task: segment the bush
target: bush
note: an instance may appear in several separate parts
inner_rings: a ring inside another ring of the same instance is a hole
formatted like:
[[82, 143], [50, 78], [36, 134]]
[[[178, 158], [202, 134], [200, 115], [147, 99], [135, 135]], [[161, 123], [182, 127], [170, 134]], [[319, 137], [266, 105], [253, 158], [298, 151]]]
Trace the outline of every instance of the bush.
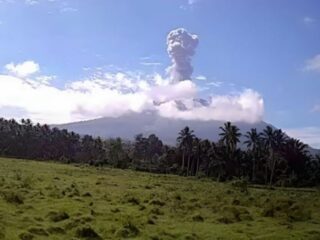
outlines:
[[50, 235], [42, 228], [39, 228], [33, 227], [28, 230], [29, 232], [29, 233], [42, 236], [46, 236]]
[[20, 234], [19, 235], [19, 239], [24, 240], [30, 240], [34, 239], [34, 235], [33, 235], [30, 233], [22, 233]]
[[51, 234], [65, 234], [65, 230], [60, 227], [50, 227], [46, 230]]
[[86, 239], [94, 240], [98, 240], [103, 239], [89, 226], [85, 226], [87, 227], [82, 227], [77, 229], [76, 232], [76, 237]]
[[227, 206], [222, 209], [222, 217], [221, 217], [217, 220], [221, 223], [229, 224], [232, 223], [243, 221], [251, 221], [252, 219], [252, 218], [249, 212], [246, 208], [237, 206]]
[[196, 222], [203, 222], [204, 220], [204, 219], [200, 214], [196, 214], [192, 216], [192, 220]]
[[296, 203], [294, 200], [288, 198], [282, 197], [281, 198], [267, 199], [262, 212], [262, 216], [267, 217], [279, 217], [286, 218], [290, 221], [303, 221], [311, 218], [311, 213], [301, 204]]
[[65, 212], [61, 211], [59, 212], [49, 212], [47, 216], [52, 222], [59, 222], [65, 220], [69, 218], [69, 215]]
[[151, 206], [152, 205], [164, 206], [165, 204], [166, 203], [158, 199], [152, 199], [150, 202]]
[[136, 225], [132, 223], [133, 222], [129, 220], [123, 224], [122, 228], [119, 229], [116, 233], [117, 236], [123, 238], [131, 238], [135, 237], [139, 235], [140, 231]]
[[243, 177], [239, 178], [233, 178], [235, 179], [231, 181], [231, 186], [240, 190], [241, 192], [248, 193], [248, 179]]
[[310, 219], [311, 218], [311, 214], [310, 210], [308, 210], [301, 204], [294, 203], [288, 210], [288, 212], [287, 214], [288, 220], [293, 221], [305, 221]]
[[16, 204], [19, 205], [24, 203], [24, 199], [22, 195], [19, 193], [11, 191], [6, 191], [8, 192], [3, 192], [2, 195], [5, 201], [12, 204]]

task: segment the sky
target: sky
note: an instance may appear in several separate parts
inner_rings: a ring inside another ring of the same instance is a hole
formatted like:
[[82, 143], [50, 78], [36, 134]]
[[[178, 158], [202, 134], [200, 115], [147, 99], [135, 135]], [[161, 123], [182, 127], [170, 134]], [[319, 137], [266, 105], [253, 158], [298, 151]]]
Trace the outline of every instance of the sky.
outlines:
[[[314, 147], [320, 147], [320, 1], [316, 0], [241, 0], [237, 1], [225, 0], [0, 0], [0, 116], [7, 118], [31, 118], [34, 122], [49, 123], [62, 123], [96, 118], [106, 116], [119, 116], [130, 111], [154, 110], [164, 117], [205, 120], [222, 120], [255, 122], [262, 120], [286, 131], [290, 136], [298, 138]], [[198, 40], [189, 53], [184, 46], [186, 42], [179, 36], [172, 42], [168, 41], [169, 33], [183, 27], [186, 38], [194, 37]], [[194, 99], [205, 99], [205, 106], [197, 104]], [[181, 110], [176, 104], [176, 100], [183, 102], [185, 109]], [[187, 55], [182, 61], [177, 59], [182, 53]], [[173, 46], [179, 46], [176, 53], [171, 52]], [[187, 66], [189, 74], [180, 74]], [[175, 77], [178, 70], [180, 78]]]

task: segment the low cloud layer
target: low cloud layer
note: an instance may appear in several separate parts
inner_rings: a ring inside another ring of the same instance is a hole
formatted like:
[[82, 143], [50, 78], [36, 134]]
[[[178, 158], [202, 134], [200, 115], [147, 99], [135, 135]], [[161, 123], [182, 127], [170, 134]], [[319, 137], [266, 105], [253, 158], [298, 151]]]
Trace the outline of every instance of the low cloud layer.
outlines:
[[[56, 87], [49, 81], [54, 77], [39, 75], [40, 67], [35, 63], [38, 68], [25, 69], [26, 63], [13, 65], [13, 70], [0, 76], [0, 109], [17, 109], [21, 117], [30, 118], [34, 121], [44, 123], [63, 123], [103, 117], [116, 117], [131, 112], [141, 112], [147, 110], [157, 111], [159, 115], [170, 118], [206, 120], [223, 120], [254, 122], [261, 120], [263, 115], [263, 101], [260, 95], [255, 91], [248, 89], [233, 95], [217, 95], [207, 100], [208, 104], [204, 105], [195, 104], [194, 100], [198, 94], [198, 87], [190, 80], [173, 83], [157, 74], [150, 76], [142, 76], [123, 72], [107, 73], [87, 79], [72, 82], [61, 88]], [[16, 117], [17, 111], [6, 112], [6, 118]], [[178, 100], [186, 107], [183, 109], [179, 108]]]

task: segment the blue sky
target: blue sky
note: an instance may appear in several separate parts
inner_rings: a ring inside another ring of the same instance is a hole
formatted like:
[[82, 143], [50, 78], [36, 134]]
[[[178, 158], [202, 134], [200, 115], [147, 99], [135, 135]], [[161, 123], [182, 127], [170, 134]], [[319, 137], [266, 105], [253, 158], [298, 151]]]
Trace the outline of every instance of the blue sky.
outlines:
[[[29, 61], [37, 65], [32, 80], [49, 78], [51, 87], [64, 90], [66, 85], [95, 78], [103, 74], [109, 74], [113, 81], [120, 79], [118, 73], [122, 73], [137, 84], [136, 78], [141, 79], [150, 75], [160, 74], [162, 81], [166, 76], [166, 68], [172, 63], [166, 50], [166, 36], [173, 29], [181, 27], [198, 36], [199, 42], [192, 64], [194, 69], [193, 82], [197, 87], [197, 96], [205, 98], [217, 95], [222, 96], [237, 95], [249, 88], [260, 95], [264, 103], [264, 120], [320, 148], [320, 2], [316, 0], [284, 0], [280, 1], [260, 0], [244, 0], [238, 1], [222, 0], [64, 0], [0, 0], [0, 64], [2, 77], [1, 82], [9, 81], [10, 77], [25, 79], [29, 74], [22, 76], [11, 76], [19, 64]], [[0, 102], [0, 109], [5, 116], [24, 117], [30, 113], [20, 104], [10, 105]], [[101, 115], [89, 112], [87, 118]]]

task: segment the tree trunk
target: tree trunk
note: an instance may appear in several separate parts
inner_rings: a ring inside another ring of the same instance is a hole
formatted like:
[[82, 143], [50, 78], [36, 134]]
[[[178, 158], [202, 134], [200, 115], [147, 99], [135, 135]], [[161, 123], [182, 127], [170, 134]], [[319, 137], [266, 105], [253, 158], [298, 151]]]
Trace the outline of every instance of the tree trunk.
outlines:
[[185, 152], [183, 149], [182, 157], [182, 161], [181, 170], [183, 171], [184, 170], [185, 160]]
[[266, 159], [265, 164], [265, 185], [269, 184], [268, 183], [268, 161], [270, 161], [270, 157], [269, 155], [269, 159]]
[[198, 175], [199, 167], [200, 158], [198, 155], [197, 162], [196, 171], [195, 175]]
[[188, 158], [187, 167], [187, 176], [189, 176], [190, 160], [190, 154], [188, 154]]
[[272, 161], [271, 172], [269, 185], [272, 186], [272, 185], [274, 174], [275, 167], [276, 163], [276, 159], [274, 158], [274, 154], [272, 150]]

